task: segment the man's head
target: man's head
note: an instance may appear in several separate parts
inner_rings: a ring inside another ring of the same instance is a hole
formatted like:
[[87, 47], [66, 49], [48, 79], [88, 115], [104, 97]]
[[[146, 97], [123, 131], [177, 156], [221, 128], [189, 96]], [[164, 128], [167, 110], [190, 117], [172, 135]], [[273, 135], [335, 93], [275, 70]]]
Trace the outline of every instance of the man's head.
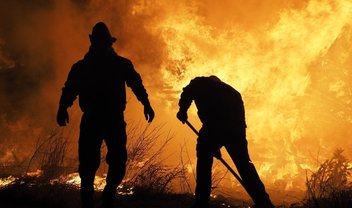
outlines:
[[221, 81], [217, 76], [213, 75], [209, 76], [210, 79], [217, 82], [221, 82]]
[[116, 40], [116, 38], [111, 36], [110, 32], [107, 26], [103, 22], [99, 22], [93, 27], [92, 32], [89, 36], [90, 40], [92, 45], [101, 46], [111, 46]]

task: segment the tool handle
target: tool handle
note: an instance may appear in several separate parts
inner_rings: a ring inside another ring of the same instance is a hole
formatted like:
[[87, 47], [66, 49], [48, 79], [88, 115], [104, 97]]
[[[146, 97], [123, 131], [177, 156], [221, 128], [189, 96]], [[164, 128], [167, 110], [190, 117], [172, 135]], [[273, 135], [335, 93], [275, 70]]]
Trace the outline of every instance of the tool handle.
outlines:
[[[217, 159], [221, 161], [226, 168], [232, 173], [239, 182], [245, 189], [248, 193], [248, 191], [243, 181], [239, 175], [234, 171], [222, 157], [216, 157]], [[194, 132], [198, 137], [199, 135], [199, 133], [194, 127], [187, 119], [185, 122]]]
[[190, 123], [189, 122], [187, 119], [185, 122], [194, 132], [197, 136], [199, 136], [199, 132], [195, 129], [193, 125]]
[[222, 157], [218, 158], [217, 159], [221, 161], [226, 168], [230, 171], [239, 182], [246, 190], [247, 191], [246, 187], [244, 183], [240, 177], [228, 164]]

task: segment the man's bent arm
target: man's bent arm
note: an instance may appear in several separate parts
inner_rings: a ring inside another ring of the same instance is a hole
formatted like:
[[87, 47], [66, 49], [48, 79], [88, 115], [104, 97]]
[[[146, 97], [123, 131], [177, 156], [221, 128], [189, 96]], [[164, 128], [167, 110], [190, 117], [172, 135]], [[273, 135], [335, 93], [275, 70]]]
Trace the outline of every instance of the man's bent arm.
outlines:
[[183, 92], [181, 94], [180, 99], [178, 104], [180, 108], [179, 111], [182, 112], [187, 112], [187, 111], [191, 104], [194, 99], [194, 81], [193, 79], [190, 83], [190, 84], [183, 88]]

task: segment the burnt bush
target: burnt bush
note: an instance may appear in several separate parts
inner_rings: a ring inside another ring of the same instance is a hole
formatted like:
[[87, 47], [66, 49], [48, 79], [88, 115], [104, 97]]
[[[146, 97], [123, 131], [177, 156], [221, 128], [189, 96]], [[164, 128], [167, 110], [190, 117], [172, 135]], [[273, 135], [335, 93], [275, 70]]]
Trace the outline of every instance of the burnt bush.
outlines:
[[305, 202], [305, 207], [313, 207], [328, 208], [332, 207], [341, 208], [347, 208], [352, 207], [352, 185], [349, 181], [349, 177], [351, 177], [351, 173], [352, 169], [349, 165], [348, 159], [342, 154], [344, 150], [340, 149], [336, 149], [332, 157], [332, 158], [325, 160], [320, 166], [317, 171], [313, 172], [310, 177], [306, 179], [307, 195]]

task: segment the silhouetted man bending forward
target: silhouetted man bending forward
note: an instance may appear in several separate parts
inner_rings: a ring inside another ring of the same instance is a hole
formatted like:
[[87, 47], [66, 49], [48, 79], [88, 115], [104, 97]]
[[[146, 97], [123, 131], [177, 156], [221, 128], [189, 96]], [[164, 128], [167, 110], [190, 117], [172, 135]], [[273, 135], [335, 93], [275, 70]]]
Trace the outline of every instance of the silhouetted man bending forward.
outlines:
[[109, 166], [106, 181], [107, 183], [103, 192], [103, 203], [104, 207], [112, 207], [117, 186], [120, 184], [125, 174], [125, 165], [127, 157], [126, 144], [126, 136], [124, 114], [126, 99], [125, 84], [131, 88], [138, 99], [144, 106], [144, 114], [149, 123], [154, 119], [154, 113], [148, 99], [148, 95], [142, 83], [141, 77], [135, 70], [131, 61], [116, 54], [111, 46], [117, 39], [112, 37], [107, 27], [104, 23], [100, 22], [93, 27], [92, 34], [89, 35], [91, 44], [88, 52], [83, 58], [73, 65], [63, 88], [57, 117], [57, 121], [60, 126], [65, 126], [70, 120], [66, 109], [72, 105], [77, 96], [79, 97], [79, 104], [83, 114], [80, 127], [79, 146], [79, 172], [81, 180], [81, 193], [82, 207], [93, 207], [93, 197], [94, 191], [93, 184], [95, 175], [100, 163], [100, 150], [103, 139], [107, 146], [108, 151], [106, 156], [106, 160]]
[[194, 99], [198, 111], [198, 115], [203, 124], [200, 130], [197, 142], [197, 167], [196, 188], [195, 192], [196, 196], [195, 208], [208, 208], [211, 190], [211, 172], [214, 155], [219, 154], [219, 149], [224, 146], [234, 162], [238, 170], [241, 177], [257, 207], [268, 208], [274, 207], [271, 202], [263, 184], [260, 179], [254, 166], [250, 159], [247, 148], [246, 131], [245, 114], [243, 102], [240, 93], [229, 85], [223, 82], [215, 76], [208, 77], [198, 77], [192, 80], [189, 85], [184, 88], [179, 101], [179, 111], [177, 114], [178, 119], [184, 123], [187, 119], [187, 111]]

